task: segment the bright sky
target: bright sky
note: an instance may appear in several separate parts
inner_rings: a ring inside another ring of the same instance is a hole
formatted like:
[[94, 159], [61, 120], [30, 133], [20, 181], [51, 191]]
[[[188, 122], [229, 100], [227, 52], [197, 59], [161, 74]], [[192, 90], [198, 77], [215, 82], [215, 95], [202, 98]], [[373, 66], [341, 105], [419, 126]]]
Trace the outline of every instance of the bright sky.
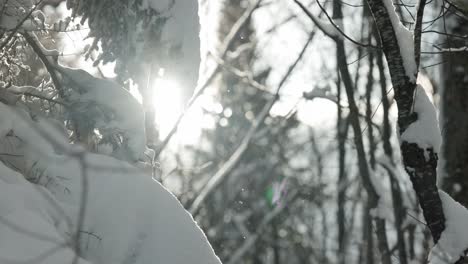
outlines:
[[[334, 116], [336, 112], [336, 104], [323, 99], [316, 99], [312, 101], [301, 100], [303, 92], [311, 91], [314, 86], [320, 82], [323, 77], [321, 70], [324, 65], [319, 64], [315, 60], [323, 50], [319, 42], [315, 42], [310, 48], [306, 58], [299, 66], [297, 70], [286, 84], [281, 93], [281, 99], [272, 109], [272, 115], [286, 115], [292, 108], [297, 107], [299, 119], [305, 123], [315, 127], [325, 128], [334, 125]], [[306, 33], [303, 26], [294, 22], [283, 25], [272, 37], [274, 41], [267, 38], [265, 42], [259, 44], [263, 52], [262, 56], [266, 64], [275, 65], [267, 84], [273, 88], [300, 51], [305, 42]], [[161, 139], [165, 138], [184, 109], [184, 98], [179, 80], [175, 79], [169, 79], [165, 76], [160, 76], [155, 83], [155, 96], [153, 100], [156, 108], [156, 123]], [[220, 113], [224, 110], [220, 104], [213, 101], [213, 96], [203, 94], [187, 113], [183, 120], [173, 141], [177, 145], [190, 145], [197, 144], [203, 129], [209, 129], [214, 127], [214, 120], [209, 116], [203, 114], [203, 108], [212, 110]], [[63, 44], [62, 52], [67, 55], [62, 59], [69, 61], [81, 58], [74, 66], [83, 68], [91, 72], [97, 72], [92, 66], [92, 62], [83, 60], [81, 54], [91, 40], [82, 41], [88, 33], [86, 29], [61, 35]], [[286, 12], [275, 12], [275, 8], [291, 8], [272, 5], [272, 8], [265, 8], [258, 12], [255, 20], [257, 31], [262, 32], [271, 27], [273, 23], [282, 21], [285, 17], [279, 17], [278, 14], [290, 15]], [[113, 77], [113, 63], [103, 66], [101, 64], [101, 70], [106, 77]], [[63, 3], [58, 9], [62, 17], [69, 15], [69, 12]], [[131, 89], [137, 99], [141, 99], [136, 89]], [[277, 63], [279, 57], [281, 61], [290, 63]], [[70, 56], [70, 54], [77, 54], [77, 56]]]

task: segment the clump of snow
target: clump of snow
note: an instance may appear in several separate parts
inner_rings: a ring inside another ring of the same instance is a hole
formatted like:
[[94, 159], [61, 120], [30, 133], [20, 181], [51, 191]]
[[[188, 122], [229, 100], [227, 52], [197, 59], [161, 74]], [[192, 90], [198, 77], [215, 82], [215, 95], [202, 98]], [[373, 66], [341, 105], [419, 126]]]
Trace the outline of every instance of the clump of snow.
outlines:
[[400, 50], [401, 55], [406, 73], [406, 74], [413, 83], [416, 79], [418, 69], [416, 65], [414, 50], [414, 34], [400, 22], [400, 20], [396, 12], [395, 7], [392, 0], [383, 0], [385, 6], [390, 17], [397, 39]]
[[433, 248], [429, 256], [429, 264], [438, 264], [453, 263], [457, 261], [460, 257], [464, 255], [464, 251], [468, 248], [468, 230], [467, 226], [468, 222], [468, 210], [460, 204], [452, 199], [449, 195], [442, 191], [438, 191], [441, 199], [445, 217], [446, 219], [445, 223], [446, 227], [441, 236], [437, 244]]
[[[80, 95], [69, 98], [82, 106], [86, 106], [90, 103], [96, 104], [106, 112], [110, 112], [110, 121], [99, 119], [97, 125], [100, 130], [117, 131], [121, 132], [127, 144], [129, 157], [131, 161], [136, 161], [140, 159], [144, 159], [144, 154], [146, 147], [145, 123], [143, 106], [129, 92], [113, 81], [97, 78], [83, 70], [79, 69], [74, 69], [57, 65], [58, 71], [64, 75], [68, 81], [70, 88]], [[127, 155], [122, 152], [122, 156]]]
[[418, 84], [415, 90], [414, 105], [413, 111], [418, 114], [418, 119], [409, 126], [401, 135], [400, 140], [401, 142], [416, 143], [421, 148], [425, 150], [432, 148], [434, 152], [438, 153], [442, 141], [439, 127], [437, 119], [437, 113], [433, 104], [432, 104], [423, 87]]
[[[16, 155], [1, 156], [0, 166], [0, 262], [7, 260], [46, 264], [59, 264], [71, 262], [74, 258], [75, 238], [79, 233], [80, 264], [94, 263], [98, 264], [129, 263], [142, 264], [158, 262], [176, 264], [196, 263], [219, 264], [219, 260], [214, 253], [205, 236], [189, 214], [169, 191], [135, 167], [110, 157], [88, 153], [65, 144], [66, 138], [57, 131], [49, 121], [38, 117], [31, 119], [26, 111], [0, 104], [0, 152]], [[13, 171], [5, 166], [6, 162], [20, 171], [23, 175]], [[11, 152], [11, 145], [15, 146], [14, 153]]]

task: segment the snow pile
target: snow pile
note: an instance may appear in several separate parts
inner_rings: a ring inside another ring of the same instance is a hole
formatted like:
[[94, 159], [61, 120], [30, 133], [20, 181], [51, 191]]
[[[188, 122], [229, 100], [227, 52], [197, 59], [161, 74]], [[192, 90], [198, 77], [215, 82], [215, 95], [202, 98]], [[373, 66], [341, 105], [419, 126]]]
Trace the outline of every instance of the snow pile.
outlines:
[[[158, 183], [142, 173], [137, 169], [109, 157], [86, 153], [85, 164], [87, 176], [82, 174], [82, 166], [77, 159], [61, 159], [54, 162], [40, 162], [37, 166], [44, 169], [49, 178], [39, 180], [40, 184], [52, 183], [46, 186], [57, 198], [61, 202], [77, 209], [82, 201], [82, 177], [86, 176], [88, 180], [86, 191], [88, 203], [86, 204], [83, 224], [80, 229], [83, 233], [80, 243], [84, 258], [94, 263], [110, 264], [115, 263], [152, 263], [156, 260], [161, 263], [183, 264], [188, 263], [202, 263], [211, 264], [220, 263], [202, 232], [190, 216], [172, 194]], [[71, 219], [80, 219], [76, 209], [70, 216]]]
[[[101, 264], [126, 263], [144, 264], [157, 263], [179, 264], [196, 263], [216, 264], [220, 263], [204, 235], [190, 215], [170, 192], [135, 167], [110, 157], [84, 152], [79, 148], [67, 144], [67, 138], [46, 120], [36, 116], [33, 122], [26, 112], [0, 103], [0, 152], [14, 155], [2, 155], [0, 165], [0, 260], [0, 264], [9, 260], [20, 261], [27, 260], [32, 263], [57, 264], [70, 263], [74, 257], [75, 237], [79, 238], [78, 242], [82, 264], [91, 263]], [[8, 164], [22, 172], [29, 182], [20, 174], [6, 168], [4, 164]]]
[[[58, 203], [46, 190], [39, 186], [36, 186], [26, 181], [22, 175], [6, 167], [0, 161], [0, 234], [0, 263], [6, 263], [64, 264], [62, 263], [71, 263], [75, 255], [73, 251], [67, 243], [68, 234], [71, 233], [59, 212], [53, 204], [57, 207]], [[78, 263], [84, 264], [90, 263], [81, 259]]]
[[397, 39], [400, 50], [401, 55], [406, 73], [410, 80], [414, 82], [416, 79], [418, 69], [416, 65], [414, 50], [414, 34], [409, 30], [401, 23], [396, 11], [395, 7], [392, 0], [383, 0], [384, 3], [391, 20]]
[[418, 114], [418, 119], [409, 126], [402, 134], [400, 138], [400, 142], [416, 143], [421, 148], [425, 150], [432, 148], [434, 152], [438, 152], [440, 148], [442, 139], [441, 140], [440, 130], [438, 125], [436, 109], [430, 100], [422, 86], [418, 84], [415, 90], [414, 103], [414, 107], [413, 111]]
[[429, 258], [429, 264], [438, 264], [453, 263], [457, 261], [460, 257], [464, 255], [464, 251], [468, 248], [468, 230], [466, 226], [468, 222], [468, 210], [460, 204], [452, 199], [446, 192], [438, 191], [441, 198], [444, 212], [446, 219], [445, 223], [446, 227], [441, 236], [438, 242], [431, 251]]
[[[71, 97], [70, 100], [75, 101], [81, 107], [89, 107], [90, 102], [95, 104], [102, 109], [103, 114], [105, 118], [101, 116], [95, 116], [96, 126], [105, 133], [106, 132], [118, 131], [122, 134], [128, 148], [120, 155], [130, 155], [129, 160], [136, 161], [144, 158], [144, 154], [146, 147], [145, 123], [143, 106], [126, 90], [113, 81], [97, 78], [83, 70], [79, 69], [74, 69], [57, 65], [58, 71], [64, 75], [69, 87], [77, 93], [76, 95]], [[89, 109], [83, 109], [85, 112]]]

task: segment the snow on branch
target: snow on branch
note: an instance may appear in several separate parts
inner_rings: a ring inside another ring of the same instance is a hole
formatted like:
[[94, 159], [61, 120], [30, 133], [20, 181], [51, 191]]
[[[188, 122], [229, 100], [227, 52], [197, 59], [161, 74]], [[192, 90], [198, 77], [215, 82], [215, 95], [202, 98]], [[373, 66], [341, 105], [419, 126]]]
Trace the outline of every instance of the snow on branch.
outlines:
[[[129, 92], [113, 81], [97, 78], [83, 70], [70, 68], [58, 65], [56, 65], [56, 70], [62, 74], [62, 80], [78, 95], [67, 98], [73, 103], [76, 103], [83, 108], [91, 103], [97, 104], [103, 112], [103, 116], [110, 117], [110, 121], [108, 118], [94, 117], [97, 125], [99, 129], [119, 131], [123, 136], [124, 140], [127, 144], [126, 149], [126, 153], [120, 153], [125, 160], [125, 155], [129, 155], [128, 159], [131, 161], [136, 161], [144, 158], [144, 153], [146, 149], [146, 140], [145, 129], [144, 110], [142, 106]], [[86, 109], [81, 110], [86, 111]]]
[[437, 113], [435, 108], [426, 93], [424, 88], [419, 83], [415, 90], [413, 110], [418, 116], [417, 120], [409, 125], [407, 129], [401, 134], [400, 139], [401, 142], [416, 143], [420, 148], [425, 150], [426, 159], [428, 159], [427, 149], [432, 149], [436, 154], [439, 151], [442, 140], [438, 124]]
[[414, 34], [400, 22], [400, 20], [396, 12], [395, 7], [392, 0], [383, 0], [383, 2], [390, 18], [397, 40], [399, 46], [404, 68], [405, 68], [406, 74], [411, 81], [415, 82], [418, 70], [415, 58], [414, 39]]

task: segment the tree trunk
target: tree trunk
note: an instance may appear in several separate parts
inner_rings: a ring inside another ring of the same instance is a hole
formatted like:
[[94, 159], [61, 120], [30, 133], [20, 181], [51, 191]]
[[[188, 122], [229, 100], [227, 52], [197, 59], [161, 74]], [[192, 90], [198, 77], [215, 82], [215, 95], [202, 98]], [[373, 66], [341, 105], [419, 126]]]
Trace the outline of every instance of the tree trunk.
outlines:
[[[438, 156], [435, 150], [431, 148], [427, 149], [423, 149], [414, 143], [403, 141], [400, 146], [404, 167], [409, 176], [423, 212], [424, 217], [431, 232], [434, 242], [437, 242], [445, 228], [445, 218], [436, 183], [436, 172]], [[395, 93], [395, 98], [398, 108], [398, 122], [400, 136], [413, 122], [418, 120], [417, 114], [412, 111], [413, 101], [413, 96], [416, 86], [415, 81], [411, 81], [405, 70], [401, 53], [397, 38], [390, 17], [389, 13], [382, 0], [367, 0], [373, 14], [380, 35], [383, 50], [386, 57]]]
[[[448, 193], [457, 201], [467, 207], [468, 205], [468, 88], [468, 53], [464, 52], [445, 53], [442, 60], [446, 62], [442, 67], [442, 106], [451, 106], [442, 108], [442, 126], [443, 136], [442, 155], [444, 159], [442, 173], [442, 187]], [[468, 35], [468, 21], [457, 17], [453, 13], [447, 17], [448, 25], [447, 30], [449, 34], [464, 35]], [[450, 48], [466, 46], [466, 41], [462, 39], [443, 36], [442, 39]]]

